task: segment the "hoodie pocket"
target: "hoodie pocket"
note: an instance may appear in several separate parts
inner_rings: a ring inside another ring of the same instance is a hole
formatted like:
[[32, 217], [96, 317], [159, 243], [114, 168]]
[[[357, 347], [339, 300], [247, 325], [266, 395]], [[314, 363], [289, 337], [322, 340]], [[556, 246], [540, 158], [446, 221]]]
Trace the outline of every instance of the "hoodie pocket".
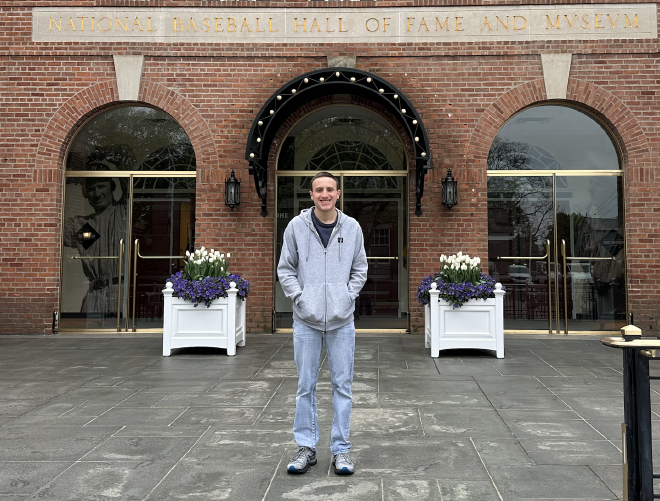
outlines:
[[305, 285], [302, 293], [297, 303], [295, 302], [293, 307], [297, 314], [300, 318], [309, 322], [316, 323], [324, 322], [324, 299], [322, 286], [316, 285]]
[[347, 284], [327, 284], [327, 322], [332, 322], [344, 320], [350, 317], [354, 310], [355, 305], [348, 292]]

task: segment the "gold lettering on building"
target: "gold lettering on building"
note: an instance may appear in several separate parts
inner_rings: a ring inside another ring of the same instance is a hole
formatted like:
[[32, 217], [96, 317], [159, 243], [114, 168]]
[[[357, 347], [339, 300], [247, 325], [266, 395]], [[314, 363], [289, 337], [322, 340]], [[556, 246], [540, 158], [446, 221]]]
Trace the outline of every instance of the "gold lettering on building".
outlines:
[[135, 19], [133, 25], [131, 29], [132, 33], [135, 29], [136, 24], [139, 28], [139, 31], [142, 32], [143, 30], [138, 17], [135, 17]]
[[126, 17], [126, 25], [123, 24], [121, 20], [117, 17], [114, 19], [116, 20], [115, 27], [115, 31], [118, 31], [120, 24], [126, 33], [128, 30], [128, 17]]
[[230, 32], [236, 32], [238, 27], [237, 27], [235, 19], [230, 17], [230, 18], [227, 19], [227, 31]]
[[75, 25], [72, 18], [70, 17], [68, 22], [66, 26], [65, 27], [64, 31], [68, 31], [69, 24], [71, 26], [73, 31], [77, 31], [75, 27]]
[[331, 30], [329, 28], [329, 18], [326, 18], [326, 32], [335, 32], [334, 28], [333, 30]]
[[441, 20], [440, 19], [436, 17], [436, 32], [440, 30], [441, 31], [443, 30], [443, 26], [446, 31], [449, 31], [449, 24], [448, 17], [446, 17], [443, 24]]
[[[365, 27], [367, 31], [372, 32], [378, 31], [380, 27], [380, 25], [379, 21], [375, 18], [369, 18], [365, 23]], [[372, 26], [373, 28], [374, 29], [370, 29], [370, 21]]]
[[[151, 27], [151, 17], [148, 17], [148, 27], [147, 31], [150, 32], [155, 32], [158, 30], [156, 29], [152, 30]], [[93, 25], [93, 20], [92, 22], [92, 27]]]
[[59, 31], [61, 31], [62, 18], [60, 16], [59, 21], [59, 25], [51, 16], [49, 19], [49, 31], [52, 31], [53, 24], [57, 29]]
[[[624, 28], [633, 27], [633, 25], [629, 18], [627, 14], [625, 14], [624, 24]], [[638, 21], [638, 16], [639, 15], [635, 14], [633, 19], [635, 24], [634, 28], [639, 28]]]
[[191, 17], [188, 24], [186, 31], [187, 32], [189, 32], [191, 27], [192, 26], [195, 32], [198, 32], [198, 30], [194, 21], [192, 17]]
[[[107, 17], [102, 17], [104, 18], [100, 18], [98, 22], [98, 30], [106, 32], [112, 29], [112, 26], [113, 24], [111, 19]], [[101, 22], [105, 20], [107, 20], [110, 24], [107, 29], [103, 29], [102, 25], [101, 27]]]
[[248, 29], [246, 30], [249, 32], [251, 32], [249, 25], [246, 18], [243, 18], [243, 22], [242, 23], [239, 31], [242, 32], [244, 27]]
[[486, 25], [488, 26], [488, 31], [492, 31], [492, 28], [489, 21], [487, 16], [485, 17], [481, 27], [480, 31], [484, 31], [483, 30]]
[[203, 30], [204, 32], [208, 32], [211, 30], [211, 26], [208, 23], [209, 19], [208, 18], [204, 18], [203, 21], [203, 23], [205, 27]]
[[614, 21], [613, 22], [609, 13], [607, 16], [611, 24], [611, 25], [613, 29], [616, 25], [620, 16], [618, 13]]
[[[294, 32], [298, 33], [298, 18], [294, 18]], [[303, 24], [302, 22], [303, 32], [306, 32], [306, 18], [303, 18]]]
[[503, 28], [508, 31], [509, 29], [509, 16], [506, 16], [506, 25], [504, 22], [499, 16], [496, 16], [496, 23], [497, 21], [496, 27], [496, 31], [499, 31], [499, 27], [501, 24]]
[[601, 21], [600, 16], [604, 15], [602, 14], [595, 14], [595, 28], [598, 29], [604, 29], [605, 27], [600, 25]]
[[[514, 26], [514, 30], [517, 31], [524, 30], [527, 26], [527, 20], [524, 16], [520, 16], [516, 15], [514, 18], [513, 22]], [[521, 19], [525, 22], [524, 23], [522, 27], [518, 27], [518, 20]]]
[[308, 31], [312, 32], [313, 28], [316, 27], [317, 32], [320, 33], [321, 33], [321, 29], [316, 18], [315, 17], [310, 27], [310, 30]]
[[[582, 16], [582, 20], [583, 24], [581, 25], [582, 29], [588, 29], [589, 27], [589, 23], [587, 19], [585, 19], [588, 15], [589, 14], [585, 14]], [[586, 22], [586, 26], [584, 25]]]
[[575, 23], [577, 20], [578, 16], [576, 14], [574, 17], [572, 21], [569, 19], [568, 15], [563, 16], [565, 17], [569, 28], [572, 28], [574, 22]]
[[215, 32], [224, 32], [224, 29], [219, 29], [219, 22], [222, 21], [223, 18], [215, 18]]
[[81, 20], [81, 31], [84, 31], [84, 20], [88, 19], [88, 17], [78, 17], [76, 18]]
[[256, 32], [262, 33], [266, 31], [264, 30], [260, 30], [259, 27], [259, 18], [256, 18]]
[[269, 18], [269, 32], [274, 33], [278, 32], [280, 30], [273, 30], [273, 18]]
[[342, 30], [342, 19], [344, 19], [340, 17], [339, 19], [338, 17], [339, 23], [339, 32], [342, 33], [346, 33], [349, 31], [347, 30]]
[[411, 30], [411, 21], [415, 19], [414, 17], [408, 17], [407, 20], [407, 31], [410, 32]]
[[455, 31], [464, 31], [464, 29], [462, 27], [462, 23], [463, 17], [455, 17], [456, 25], [456, 27]]
[[429, 29], [423, 16], [422, 19], [418, 28], [417, 32], [419, 32], [421, 30], [422, 24], [425, 28], [427, 33], [428, 31], [429, 33]]
[[556, 16], [555, 22], [554, 25], [550, 17], [551, 16], [546, 15], [546, 30], [547, 30], [551, 28], [561, 29], [559, 15]]
[[[178, 32], [183, 31], [182, 23], [180, 18], [174, 17], [174, 25], [173, 30], [174, 32]], [[180, 28], [180, 29], [177, 28], [181, 27]]]

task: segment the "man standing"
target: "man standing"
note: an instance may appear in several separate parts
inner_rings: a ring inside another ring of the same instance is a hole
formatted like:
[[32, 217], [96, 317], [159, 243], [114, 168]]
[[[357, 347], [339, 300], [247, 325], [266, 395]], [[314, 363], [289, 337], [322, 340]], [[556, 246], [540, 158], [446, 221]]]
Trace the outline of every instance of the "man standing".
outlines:
[[335, 207], [340, 194], [337, 179], [329, 172], [320, 172], [312, 178], [310, 196], [314, 203], [314, 208], [304, 210], [287, 225], [277, 275], [285, 295], [293, 301], [293, 326], [294, 356], [299, 376], [293, 432], [299, 449], [287, 466], [288, 473], [303, 473], [316, 462], [316, 446], [319, 436], [316, 396], [316, 386], [321, 359], [321, 351], [324, 339], [328, 357], [333, 394], [333, 418], [330, 446], [333, 457], [332, 462], [336, 474], [349, 475], [354, 473], [354, 465], [349, 455], [351, 445], [349, 441], [355, 338], [353, 316], [355, 301], [367, 278], [367, 263], [362, 231], [356, 220], [344, 214]]

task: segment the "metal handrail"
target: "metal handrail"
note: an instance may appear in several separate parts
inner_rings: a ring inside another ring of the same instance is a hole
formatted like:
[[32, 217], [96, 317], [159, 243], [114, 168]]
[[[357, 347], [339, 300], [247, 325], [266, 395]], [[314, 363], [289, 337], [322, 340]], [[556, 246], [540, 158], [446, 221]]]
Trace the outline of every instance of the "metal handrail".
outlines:
[[[71, 256], [71, 259], [117, 259], [120, 257], [118, 256]], [[119, 242], [123, 242], [123, 239], [122, 241]]]
[[134, 244], [134, 259], [133, 268], [134, 272], [133, 279], [133, 296], [132, 319], [132, 332], [136, 332], [136, 322], [135, 318], [136, 316], [137, 276], [138, 278], [137, 268], [138, 256], [142, 259], [184, 259], [186, 256], [144, 256], [140, 254], [139, 247], [139, 239], [135, 239]]
[[118, 294], [117, 317], [117, 332], [121, 332], [121, 302], [122, 290], [121, 283], [123, 262], [124, 248], [124, 240], [120, 238], [119, 247], [119, 257], [118, 286]]
[[[567, 287], [567, 267], [566, 260], [567, 262], [566, 251], [566, 246], [565, 239], [562, 239], [561, 250], [562, 254], [563, 270], [564, 306], [565, 312], [564, 319], [565, 323], [564, 328], [564, 334], [568, 335], [568, 318]], [[558, 329], [559, 331], [559, 324]]]
[[367, 259], [370, 260], [398, 260], [399, 258], [398, 256], [390, 257], [373, 257], [367, 256]]

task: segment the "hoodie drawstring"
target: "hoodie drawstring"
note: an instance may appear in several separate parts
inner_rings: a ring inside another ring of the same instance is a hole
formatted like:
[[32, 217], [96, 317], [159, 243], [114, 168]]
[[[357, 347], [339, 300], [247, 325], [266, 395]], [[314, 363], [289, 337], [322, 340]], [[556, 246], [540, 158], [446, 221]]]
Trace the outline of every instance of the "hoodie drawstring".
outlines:
[[307, 248], [306, 260], [307, 262], [309, 258], [310, 246], [310, 234], [312, 233], [312, 229], [311, 226], [308, 225], [308, 229]]

